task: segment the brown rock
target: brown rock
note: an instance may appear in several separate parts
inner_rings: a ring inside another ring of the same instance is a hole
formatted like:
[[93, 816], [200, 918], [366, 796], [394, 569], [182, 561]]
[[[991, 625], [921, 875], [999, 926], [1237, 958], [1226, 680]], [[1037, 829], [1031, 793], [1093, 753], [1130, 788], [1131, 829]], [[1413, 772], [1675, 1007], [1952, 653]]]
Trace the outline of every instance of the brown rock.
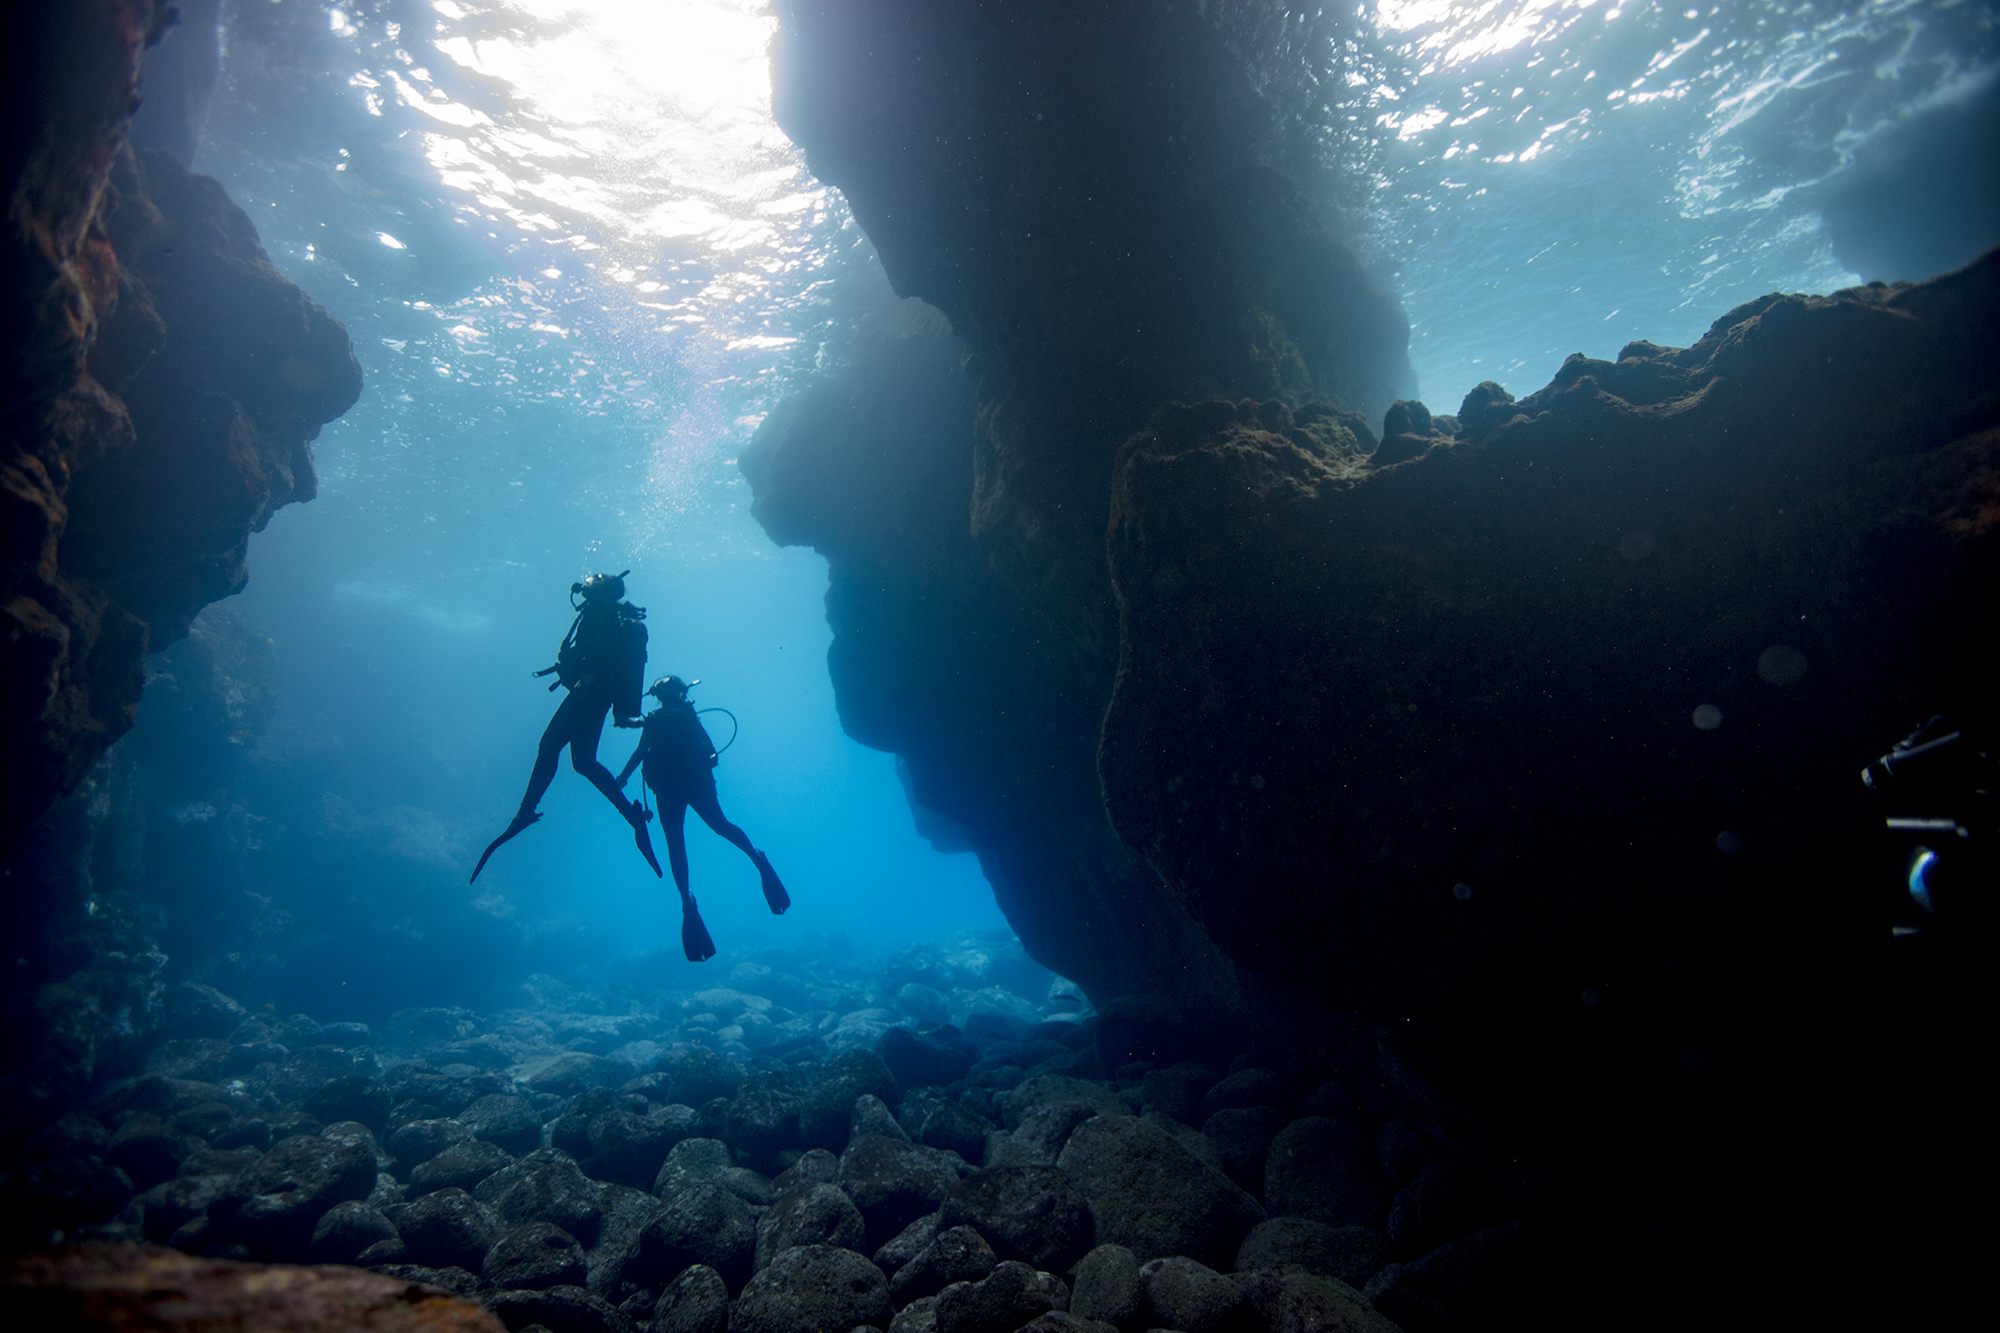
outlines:
[[0, 1301], [14, 1326], [87, 1330], [235, 1328], [248, 1333], [278, 1333], [282, 1330], [365, 1328], [390, 1333], [501, 1333], [504, 1327], [493, 1315], [438, 1288], [340, 1267], [299, 1267], [201, 1259], [159, 1247], [134, 1245], [89, 1245], [57, 1253], [0, 1259]]

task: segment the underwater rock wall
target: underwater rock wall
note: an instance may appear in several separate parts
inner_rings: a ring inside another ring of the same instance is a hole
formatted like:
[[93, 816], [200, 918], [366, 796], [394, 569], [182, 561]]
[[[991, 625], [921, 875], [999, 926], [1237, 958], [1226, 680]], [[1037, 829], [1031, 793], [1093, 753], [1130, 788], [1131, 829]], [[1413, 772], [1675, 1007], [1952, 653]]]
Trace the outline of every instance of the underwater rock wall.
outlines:
[[1991, 724], [1990, 626], [2000, 508], [2000, 395], [1991, 372], [2000, 292], [2000, 253], [1930, 284], [1763, 298], [1728, 313], [1688, 350], [1633, 343], [1614, 362], [1572, 356], [1549, 386], [1519, 402], [1491, 383], [1471, 392], [1450, 435], [1401, 406], [1374, 460], [1315, 441], [1280, 404], [1168, 406], [1121, 452], [1109, 548], [1124, 643], [1100, 761], [1112, 820], [1214, 942], [1292, 991], [1363, 1015], [1444, 1086], [1565, 1155], [1607, 1131], [1606, 1106], [1677, 1105], [1692, 1073], [1725, 1070], [1738, 1098], [1835, 1032], [1865, 970], [1858, 949], [1887, 935], [1881, 815], [1855, 777], [1864, 763], [1934, 712]]
[[1338, 400], [1374, 417], [1409, 389], [1405, 320], [1278, 172], [1258, 164], [1274, 118], [1218, 27], [1191, 7], [1126, 4], [992, 9], [966, 5], [784, 3], [774, 57], [776, 114], [820, 178], [842, 189], [900, 296], [922, 299], [950, 321], [921, 356], [885, 347], [832, 383], [776, 410], [743, 460], [761, 520], [777, 541], [812, 544], [830, 559], [831, 670], [847, 730], [907, 759], [918, 803], [970, 830], [1003, 911], [1040, 959], [1087, 986], [1101, 1007], [1131, 1000], [1235, 1014], [1257, 987], [1208, 944], [1104, 820], [1095, 748], [1116, 665], [1118, 624], [1103, 547], [1114, 453], [1161, 402], [1218, 395]]
[[361, 377], [343, 328], [270, 264], [248, 219], [211, 179], [190, 174], [165, 152], [124, 147], [127, 124], [139, 101], [138, 62], [170, 10], [100, 0], [20, 11], [7, 20], [14, 126], [32, 127], [7, 145], [11, 228], [6, 246], [8, 382], [4, 459], [6, 644], [0, 652], [0, 688], [8, 702], [0, 734], [0, 855], [6, 855], [132, 723], [142, 684], [142, 658], [179, 640], [200, 608], [243, 587], [247, 539], [279, 506], [314, 494], [310, 441], [358, 397]]

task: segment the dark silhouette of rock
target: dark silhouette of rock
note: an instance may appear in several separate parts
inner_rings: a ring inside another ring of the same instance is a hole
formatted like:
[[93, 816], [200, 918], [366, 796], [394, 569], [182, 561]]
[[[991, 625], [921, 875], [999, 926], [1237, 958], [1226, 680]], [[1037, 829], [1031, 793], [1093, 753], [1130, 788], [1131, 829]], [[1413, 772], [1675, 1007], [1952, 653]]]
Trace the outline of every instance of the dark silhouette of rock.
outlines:
[[1228, 1266], [1242, 1239], [1265, 1215], [1254, 1199], [1219, 1172], [1203, 1164], [1164, 1131], [1134, 1118], [1100, 1117], [1078, 1128], [1064, 1149], [1058, 1165], [1089, 1204], [1096, 1244], [1119, 1244], [1131, 1249], [1141, 1261], [1177, 1255]]
[[67, 6], [10, 28], [10, 49], [21, 75], [6, 177], [18, 224], [5, 251], [10, 421], [4, 458], [8, 645], [0, 658], [0, 680], [12, 705], [0, 728], [0, 854], [11, 855], [23, 832], [75, 786], [106, 746], [131, 726], [140, 691], [142, 657], [180, 639], [197, 610], [241, 588], [248, 534], [281, 505], [314, 493], [310, 439], [356, 399], [361, 380], [343, 329], [270, 265], [248, 220], [215, 183], [154, 150], [122, 150], [143, 48], [158, 37], [167, 11], [142, 2]]
[[1272, 1217], [1256, 1226], [1239, 1247], [1234, 1267], [1237, 1272], [1296, 1269], [1312, 1275], [1335, 1278], [1355, 1288], [1363, 1286], [1383, 1262], [1387, 1244], [1382, 1233], [1366, 1226], [1333, 1226], [1302, 1217]]
[[336, 1203], [367, 1198], [375, 1186], [377, 1170], [373, 1155], [363, 1146], [302, 1134], [276, 1144], [269, 1153], [237, 1174], [208, 1208], [208, 1217], [219, 1239], [245, 1244], [253, 1254], [278, 1260], [305, 1259], [317, 1221]]
[[489, 1094], [478, 1099], [455, 1117], [476, 1139], [487, 1141], [514, 1155], [532, 1153], [542, 1146], [542, 1125], [531, 1103], [524, 1098], [501, 1094]]
[[316, 1225], [311, 1239], [310, 1254], [314, 1263], [351, 1264], [371, 1246], [399, 1238], [397, 1229], [379, 1210], [364, 1201], [350, 1200], [335, 1205], [322, 1216]]
[[578, 1286], [562, 1285], [539, 1290], [512, 1290], [499, 1292], [485, 1298], [485, 1306], [510, 1330], [522, 1330], [537, 1325], [553, 1333], [633, 1333], [635, 1325], [621, 1310]]
[[1027, 1264], [1012, 1260], [1003, 1262], [980, 1281], [954, 1283], [939, 1294], [936, 1309], [936, 1333], [998, 1333], [1019, 1328], [1040, 1315], [1053, 1311], [1066, 1312], [1069, 1304], [1069, 1289], [1053, 1274], [1037, 1271]]
[[886, 1241], [917, 1219], [933, 1212], [966, 1171], [964, 1162], [941, 1151], [886, 1137], [876, 1136], [857, 1140], [841, 1155], [839, 1185], [851, 1197], [867, 1223], [867, 1246], [872, 1249]]
[[391, 1219], [406, 1247], [410, 1263], [439, 1268], [458, 1267], [477, 1272], [499, 1233], [499, 1224], [490, 1211], [466, 1191], [453, 1187], [428, 1194], [395, 1210]]
[[757, 1237], [757, 1223], [748, 1206], [734, 1194], [717, 1185], [696, 1185], [680, 1192], [667, 1202], [666, 1210], [646, 1224], [623, 1267], [624, 1280], [635, 1287], [656, 1289], [693, 1263], [716, 1270], [732, 1290], [739, 1289], [752, 1273]]
[[1328, 1117], [1310, 1116], [1291, 1122], [1276, 1135], [1267, 1154], [1263, 1202], [1272, 1215], [1305, 1217], [1334, 1226], [1365, 1225], [1375, 1221], [1387, 1198], [1387, 1184], [1369, 1143], [1354, 1130]]
[[993, 1249], [972, 1226], [955, 1226], [939, 1232], [933, 1240], [890, 1277], [891, 1297], [900, 1304], [921, 1297], [935, 1295], [954, 1282], [978, 1282], [992, 1271], [999, 1261]]
[[1061, 1271], [1092, 1245], [1092, 1216], [1086, 1198], [1063, 1172], [1050, 1165], [990, 1166], [955, 1184], [944, 1198], [938, 1217], [942, 1227], [971, 1226], [988, 1239], [1001, 1257], [1023, 1260], [1038, 1269]]
[[553, 1286], [582, 1286], [588, 1274], [583, 1250], [574, 1237], [549, 1223], [531, 1223], [502, 1233], [485, 1254], [481, 1271], [486, 1281], [501, 1289], [541, 1289]]
[[754, 1267], [761, 1271], [778, 1253], [798, 1245], [828, 1245], [848, 1249], [859, 1249], [865, 1237], [865, 1222], [847, 1193], [832, 1183], [807, 1184], [780, 1195], [757, 1220]]
[[667, 1285], [660, 1295], [653, 1311], [652, 1333], [722, 1333], [727, 1326], [729, 1311], [728, 1287], [714, 1270], [701, 1265], [691, 1265]]
[[474, 1188], [474, 1197], [489, 1208], [502, 1225], [513, 1227], [543, 1221], [562, 1229], [588, 1247], [596, 1242], [604, 1219], [604, 1187], [586, 1178], [572, 1159], [557, 1150], [540, 1150], [489, 1175]]
[[863, 1326], [886, 1329], [894, 1313], [886, 1280], [878, 1269], [858, 1253], [827, 1246], [804, 1246], [785, 1250], [748, 1283], [729, 1315], [732, 1333], [810, 1333]]
[[1216, 1333], [1222, 1329], [1255, 1327], [1254, 1311], [1248, 1307], [1242, 1283], [1183, 1256], [1147, 1262], [1139, 1274], [1153, 1326], [1191, 1333]]
[[413, 1196], [441, 1189], [454, 1187], [470, 1192], [476, 1190], [483, 1182], [514, 1162], [515, 1158], [495, 1144], [481, 1139], [454, 1144], [413, 1168], [409, 1173], [409, 1186]]
[[1140, 1317], [1145, 1307], [1138, 1260], [1131, 1250], [1121, 1245], [1107, 1244], [1092, 1248], [1077, 1265], [1071, 1290], [1070, 1314], [1115, 1325], [1129, 1325]]

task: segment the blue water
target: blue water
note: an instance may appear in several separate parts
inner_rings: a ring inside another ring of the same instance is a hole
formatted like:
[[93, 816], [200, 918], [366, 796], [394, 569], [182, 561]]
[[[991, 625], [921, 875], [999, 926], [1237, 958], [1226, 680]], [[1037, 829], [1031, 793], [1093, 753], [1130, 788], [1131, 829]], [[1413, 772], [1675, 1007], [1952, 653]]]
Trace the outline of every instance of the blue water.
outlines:
[[[701, 678], [697, 704], [732, 709], [743, 729], [717, 771], [723, 806], [773, 858], [797, 904], [782, 921], [768, 916], [748, 862], [690, 818], [693, 886], [727, 965], [760, 947], [841, 932], [874, 951], [1000, 918], [973, 856], [938, 854], [916, 834], [890, 759], [842, 736], [825, 670], [824, 563], [810, 552], [775, 550], [754, 523], [734, 458], [775, 399], [836, 353], [847, 316], [887, 298], [862, 237], [770, 121], [764, 51], [773, 22], [757, 3], [437, 3], [242, 9], [229, 38], [225, 85], [196, 167], [218, 176], [251, 216], [277, 264], [348, 326], [368, 380], [362, 400], [319, 440], [320, 497], [283, 511], [251, 545], [252, 584], [236, 603], [273, 637], [283, 686], [276, 720], [238, 776], [235, 799], [271, 828], [252, 886], [298, 931], [331, 899], [407, 940], [402, 954], [357, 957], [354, 934], [328, 933], [311, 987], [321, 1020], [385, 966], [431, 1003], [524, 975], [641, 954], [678, 967], [675, 896], [640, 861], [618, 816], [565, 765], [544, 804], [545, 821], [499, 853], [476, 887], [464, 881], [480, 847], [507, 823], [555, 700], [528, 673], [554, 659], [572, 579], [630, 568], [630, 599], [651, 611], [652, 672]], [[1547, 0], [1455, 6], [1384, 1], [1374, 31], [1377, 78], [1355, 80], [1379, 180], [1358, 245], [1406, 304], [1423, 395], [1442, 411], [1483, 378], [1532, 391], [1574, 350], [1605, 357], [1634, 337], [1686, 344], [1730, 306], [1770, 290], [1826, 290], [1856, 281], [1810, 202], [1887, 132], [1991, 94], [1996, 42], [1990, 5], [1682, 6]], [[622, 763], [632, 735], [607, 729], [603, 758]]]

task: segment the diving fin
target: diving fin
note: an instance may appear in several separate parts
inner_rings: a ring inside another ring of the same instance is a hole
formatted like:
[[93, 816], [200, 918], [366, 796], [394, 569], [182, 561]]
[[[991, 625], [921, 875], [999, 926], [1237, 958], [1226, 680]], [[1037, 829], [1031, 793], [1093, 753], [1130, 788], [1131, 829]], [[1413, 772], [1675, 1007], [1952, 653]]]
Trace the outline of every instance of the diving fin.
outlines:
[[752, 858], [760, 873], [762, 890], [771, 911], [774, 915], [783, 915], [792, 903], [789, 896], [764, 853], [759, 851], [752, 853]]
[[692, 895], [686, 895], [683, 900], [682, 938], [685, 957], [691, 962], [703, 962], [715, 956], [716, 948], [700, 916], [696, 902]]
[[647, 828], [651, 813], [636, 805], [628, 803], [626, 816], [634, 830], [635, 844], [657, 877], [663, 878], [663, 872], [653, 850]]
[[506, 830], [489, 844], [482, 854], [468, 882], [475, 882], [491, 855], [501, 846], [512, 839], [541, 818], [540, 811], [520, 811], [514, 818]]

